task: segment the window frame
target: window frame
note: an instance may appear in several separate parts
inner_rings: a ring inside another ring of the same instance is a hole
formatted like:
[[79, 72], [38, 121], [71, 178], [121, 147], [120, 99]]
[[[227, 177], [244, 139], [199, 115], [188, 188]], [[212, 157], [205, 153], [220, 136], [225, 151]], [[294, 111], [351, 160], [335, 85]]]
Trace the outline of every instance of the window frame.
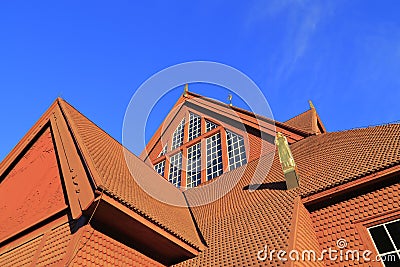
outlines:
[[[223, 133], [219, 130], [218, 132], [206, 138], [205, 137], [206, 149], [206, 176], [204, 180], [209, 181], [223, 174], [224, 172], [224, 166], [223, 157], [224, 151], [222, 143], [222, 137]], [[219, 136], [218, 141], [219, 139], [219, 145], [216, 143], [215, 150], [214, 152], [214, 146], [210, 146], [212, 147], [208, 148], [208, 140], [209, 140], [215, 136]], [[214, 160], [218, 160], [216, 164], [210, 166], [209, 164], [213, 164]], [[211, 151], [210, 158], [210, 162], [208, 159], [210, 149]], [[213, 158], [213, 157], [216, 153], [217, 155], [217, 156]], [[219, 149], [218, 150], [218, 145], [221, 148]], [[218, 151], [220, 152], [220, 155], [218, 155]], [[216, 167], [216, 170], [214, 170], [214, 167]], [[214, 174], [217, 173], [216, 177]], [[221, 165], [221, 168], [218, 166]], [[210, 174], [209, 172], [210, 169]]]
[[[160, 175], [164, 177], [165, 171], [166, 161], [165, 159], [160, 161], [155, 164], [154, 165], [154, 170]], [[163, 170], [162, 168], [162, 174], [158, 171], [158, 167], [156, 167], [160, 165], [164, 165], [162, 166]]]
[[[171, 156], [169, 159], [169, 166], [168, 171], [169, 169], [168, 176], [168, 181], [172, 184], [179, 188], [182, 184], [182, 169], [183, 155], [182, 151], [179, 151]], [[173, 166], [176, 164], [175, 161], [175, 157], [178, 156], [179, 154], [180, 156], [178, 160], [178, 166]], [[173, 169], [175, 168], [176, 170]], [[175, 175], [176, 172], [176, 177]], [[176, 179], [176, 183], [175, 181]]]
[[[201, 116], [197, 114], [190, 111], [188, 111], [189, 115], [188, 116], [188, 121], [187, 138], [187, 142], [189, 142], [201, 136], [202, 134], [202, 121], [201, 123], [202, 118]], [[196, 125], [194, 125], [194, 122], [196, 122]]]
[[[235, 132], [228, 129], [225, 129], [226, 139], [227, 144], [226, 145], [226, 151], [228, 159], [228, 166], [229, 171], [231, 171], [244, 165], [248, 163], [247, 154], [247, 148], [245, 142], [245, 140], [243, 136]], [[239, 152], [237, 155], [232, 153], [234, 153], [236, 149], [233, 147], [231, 152], [230, 150], [230, 146], [235, 146], [233, 145], [237, 143], [238, 146], [237, 149]], [[232, 139], [237, 138], [239, 142], [235, 142], [231, 141], [231, 145], [228, 137], [229, 134], [235, 137], [231, 138]], [[237, 156], [239, 157], [239, 161], [235, 161]], [[231, 159], [233, 160], [232, 165], [231, 163]], [[244, 158], [242, 158], [242, 155], [244, 155]], [[243, 148], [243, 151], [240, 149]]]
[[161, 157], [166, 155], [168, 151], [168, 143], [166, 143], [159, 154], [157, 158]]
[[[202, 148], [201, 139], [200, 142], [198, 142], [192, 145], [187, 147], [187, 151], [186, 178], [186, 187], [189, 188], [195, 187], [202, 183]], [[195, 159], [191, 158], [190, 154], [194, 154]], [[195, 149], [195, 150], [191, 152], [190, 149]], [[197, 171], [194, 171], [199, 168], [201, 168]], [[193, 175], [191, 174], [196, 173]]]
[[[171, 151], [173, 151], [178, 148], [182, 146], [184, 143], [185, 130], [185, 126], [186, 118], [184, 117], [178, 125], [172, 134], [171, 139]], [[176, 142], [179, 140], [179, 143]], [[178, 132], [179, 129], [179, 133]], [[179, 136], [177, 135], [179, 134]]]
[[[208, 119], [204, 119], [205, 121], [205, 129], [204, 133], [210, 132], [211, 131], [219, 127], [220, 125], [216, 123], [215, 123], [212, 121]], [[207, 127], [207, 123], [209, 123], [215, 125], [215, 127], [211, 128]]]
[[[243, 138], [243, 146], [245, 159], [241, 166], [249, 162], [249, 149], [248, 140], [244, 138], [245, 132], [230, 125], [223, 125], [212, 118], [196, 110], [186, 109], [180, 118], [180, 121], [173, 132], [168, 131], [168, 135], [172, 138], [166, 144], [167, 150], [164, 155], [160, 152], [159, 156], [152, 161], [153, 165], [154, 165], [166, 159], [164, 174], [164, 178], [168, 181], [170, 181], [171, 159], [175, 155], [180, 152], [182, 156], [180, 180], [180, 187], [185, 187], [190, 188], [191, 182], [188, 171], [188, 148], [197, 144], [197, 143], [201, 143], [201, 161], [200, 184], [207, 182], [229, 171], [234, 170], [229, 164], [227, 132], [230, 132]], [[220, 134], [221, 158], [222, 164], [215, 172], [219, 175], [212, 174], [212, 171], [207, 170], [207, 139], [217, 134]], [[189, 141], [189, 127], [191, 114], [200, 118], [200, 123], [198, 124], [200, 127], [200, 135]], [[174, 140], [174, 134], [177, 140], [177, 130], [182, 130], [179, 135], [184, 137], [183, 138], [179, 146], [173, 148]], [[207, 122], [211, 123], [217, 127], [207, 131], [206, 126]]]
[[[386, 226], [387, 225], [396, 222], [400, 222], [400, 218], [399, 218], [397, 219], [396, 219], [381, 223], [368, 227], [367, 228], [370, 238], [374, 246], [378, 256], [386, 256], [392, 254], [397, 254], [399, 261], [400, 259], [400, 245], [398, 248]], [[370, 229], [378, 228], [379, 227], [383, 227], [386, 233], [387, 234], [392, 245], [395, 250], [390, 251], [382, 253], [381, 254], [378, 250], [378, 247], [370, 231]]]
[[[368, 230], [368, 228], [399, 219], [400, 219], [400, 209], [392, 210], [378, 214], [373, 215], [368, 217], [353, 221], [353, 224], [358, 232], [362, 242], [368, 250], [372, 251], [372, 255], [369, 257], [372, 259], [380, 254], [379, 253], [375, 246], [374, 242]], [[374, 267], [380, 267], [385, 266], [381, 262], [371, 261], [370, 264]]]

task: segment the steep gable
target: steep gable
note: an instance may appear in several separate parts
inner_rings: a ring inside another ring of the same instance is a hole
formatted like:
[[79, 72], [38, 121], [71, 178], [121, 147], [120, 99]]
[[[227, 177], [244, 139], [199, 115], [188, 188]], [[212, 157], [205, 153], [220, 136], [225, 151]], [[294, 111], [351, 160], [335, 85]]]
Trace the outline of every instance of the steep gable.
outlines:
[[310, 109], [284, 122], [285, 124], [302, 130], [308, 132], [312, 134], [316, 134], [325, 133], [327, 132], [322, 121], [317, 113], [315, 108], [311, 101], [310, 102]]
[[16, 234], [60, 211], [67, 207], [66, 200], [64, 197], [59, 169], [57, 161], [55, 149], [50, 128], [46, 127], [40, 135], [14, 164], [14, 165], [4, 176], [0, 185], [0, 241]]
[[[79, 141], [79, 146], [85, 156], [90, 167], [91, 174], [96, 178], [97, 186], [118, 201], [129, 204], [129, 206], [139, 213], [145, 215], [154, 222], [183, 238], [195, 246], [199, 246], [199, 241], [191, 217], [187, 208], [183, 207], [172, 206], [161, 202], [149, 196], [137, 182], [136, 178], [145, 177], [151, 183], [156, 183], [169, 188], [173, 198], [178, 198], [185, 201], [181, 192], [169, 184], [165, 182], [157, 175], [155, 171], [140, 160], [133, 154], [125, 150], [122, 145], [102, 130], [67, 103], [64, 100], [61, 104], [76, 137]], [[127, 163], [134, 167], [129, 170]], [[175, 214], [175, 218], [171, 218], [171, 214]], [[132, 174], [136, 174], [138, 176], [133, 178]]]
[[[56, 220], [62, 218], [75, 225], [90, 224], [103, 233], [123, 243], [129, 237], [131, 247], [164, 264], [170, 264], [182, 259], [193, 257], [203, 246], [198, 234], [182, 193], [157, 175], [155, 171], [140, 160], [62, 99], [57, 99], [0, 165], [1, 197], [0, 207], [3, 211], [0, 215], [0, 222], [6, 222], [6, 228], [2, 228], [2, 235], [4, 239], [0, 240], [0, 254], [4, 258], [27, 240], [34, 233], [44, 234], [43, 227], [53, 227]], [[178, 199], [182, 206], [167, 204], [148, 195], [145, 190], [155, 187], [159, 188], [161, 182], [161, 187], [170, 186], [170, 195], [164, 194], [167, 201], [168, 197]], [[34, 262], [43, 246], [39, 246]], [[143, 184], [139, 185], [136, 179], [142, 179]], [[8, 190], [14, 194], [3, 193]], [[22, 189], [21, 183], [27, 186]], [[15, 192], [22, 193], [15, 196]]]
[[[205, 183], [248, 162], [256, 159], [274, 150], [274, 140], [276, 131], [282, 132], [287, 138], [290, 143], [294, 143], [310, 135], [310, 133], [233, 106], [190, 92], [186, 92], [179, 98], [158, 129], [150, 140], [139, 157], [165, 178], [178, 187], [185, 189]], [[183, 130], [179, 140], [179, 144], [176, 144], [176, 130]], [[196, 118], [196, 126], [191, 126], [192, 118]], [[183, 129], [179, 126], [185, 121]], [[196, 129], [196, 134], [192, 137], [194, 129]], [[175, 165], [180, 169], [176, 170]]]

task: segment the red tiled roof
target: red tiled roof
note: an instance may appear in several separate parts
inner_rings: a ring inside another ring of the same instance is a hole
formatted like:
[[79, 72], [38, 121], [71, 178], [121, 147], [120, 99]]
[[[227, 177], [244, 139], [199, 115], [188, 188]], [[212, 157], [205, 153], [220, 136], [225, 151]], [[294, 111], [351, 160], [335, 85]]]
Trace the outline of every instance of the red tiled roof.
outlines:
[[52, 229], [52, 230], [48, 235], [42, 248], [38, 252], [40, 253], [38, 259], [36, 263], [37, 266], [48, 266], [58, 264], [63, 260], [67, 253], [67, 247], [71, 240], [72, 236], [71, 231], [71, 227], [75, 224], [65, 223], [61, 225]]
[[[257, 258], [257, 252], [267, 245], [271, 249], [287, 249], [294, 202], [297, 192], [284, 190], [284, 177], [281, 173], [279, 164], [274, 164], [265, 182], [266, 188], [252, 192], [247, 189], [258, 163], [264, 166], [270, 155], [253, 161], [244, 166], [238, 168], [215, 179], [214, 184], [218, 184], [215, 188], [204, 186], [191, 189], [185, 192], [189, 203], [195, 203], [212, 195], [214, 191], [224, 190], [228, 184], [241, 177], [238, 182], [228, 194], [214, 202], [203, 206], [193, 207], [192, 211], [195, 219], [207, 244], [207, 248], [196, 257], [176, 265], [179, 266], [250, 266], [263, 264]], [[283, 266], [283, 263], [275, 258], [273, 262], [265, 262], [270, 266]], [[266, 175], [266, 169], [261, 167], [261, 176]]]
[[[397, 177], [397, 184], [381, 187], [375, 187], [374, 191], [359, 195], [349, 199], [311, 212], [311, 216], [315, 230], [321, 249], [336, 248], [336, 243], [339, 238], [346, 240], [347, 244], [346, 250], [366, 250], [375, 251], [373, 244], [362, 238], [362, 232], [357, 227], [357, 223], [369, 218], [382, 216], [382, 214], [389, 215], [400, 209], [400, 185], [399, 183], [400, 177]], [[371, 262], [365, 262], [361, 256], [359, 261], [352, 261], [346, 262], [346, 266], [371, 266]], [[326, 261], [326, 266], [337, 266], [341, 263], [337, 261]], [[373, 260], [373, 254], [369, 257]], [[369, 238], [367, 233], [367, 239]], [[366, 231], [365, 227], [363, 230]]]
[[0, 266], [4, 267], [21, 266], [30, 266], [30, 264], [34, 264], [36, 266], [48, 266], [59, 263], [66, 256], [66, 248], [71, 239], [71, 235], [70, 224], [68, 222], [60, 224], [47, 232], [38, 235], [20, 244], [16, 244], [7, 249], [3, 247], [0, 251]]
[[[292, 190], [282, 190], [285, 186], [284, 178], [278, 157], [275, 155], [272, 167], [261, 187], [253, 193], [243, 189], [249, 184], [258, 162], [264, 167], [271, 155], [266, 155], [235, 170], [224, 174], [218, 178], [214, 182], [224, 181], [217, 187], [221, 190], [229, 181], [236, 180], [235, 176], [244, 173], [240, 181], [226, 196], [208, 205], [191, 208], [195, 219], [209, 247], [195, 258], [185, 261], [177, 266], [201, 266], [209, 264], [214, 265], [249, 265], [258, 264], [256, 253], [266, 245], [272, 249], [283, 249], [290, 250], [288, 237], [293, 226], [291, 222], [293, 214], [294, 198], [299, 194], [305, 196], [333, 187], [377, 170], [386, 168], [400, 163], [400, 124], [323, 134], [310, 137], [291, 145], [293, 155], [297, 164], [300, 180], [300, 188]], [[209, 190], [201, 187], [191, 189], [185, 193], [189, 203], [200, 201], [213, 193]], [[312, 232], [311, 222], [307, 222], [307, 211], [303, 208], [299, 210], [302, 223], [298, 227], [303, 231]], [[299, 240], [317, 249], [316, 239], [301, 232]], [[272, 266], [280, 266], [282, 262], [277, 261], [268, 264]], [[257, 174], [262, 178], [267, 174], [262, 172]], [[298, 244], [299, 248], [304, 248], [305, 244]]]
[[309, 137], [291, 145], [293, 156], [297, 165], [300, 176], [300, 192], [303, 197], [340, 185], [358, 178], [392, 166], [400, 163], [400, 124], [390, 124], [392, 125], [378, 126], [374, 127], [337, 132], [327, 133]]
[[[123, 204], [169, 232], [190, 245], [198, 248], [202, 246], [190, 214], [188, 208], [169, 205], [155, 199], [148, 194], [140, 187], [132, 176], [125, 160], [124, 150], [121, 144], [106, 133], [66, 102], [62, 100], [62, 105], [68, 121], [72, 126], [73, 132], [80, 141], [80, 145], [87, 151], [89, 157], [85, 159], [91, 162], [100, 178], [104, 192]], [[139, 177], [144, 177], [150, 182], [164, 181], [163, 186], [168, 187], [184, 200], [179, 190], [169, 183], [165, 181], [151, 168], [133, 154], [126, 154], [133, 172]]]
[[38, 235], [29, 240], [3, 251], [0, 250], [0, 266], [4, 267], [25, 266], [62, 266], [160, 266], [164, 266], [133, 249], [107, 236], [87, 225], [75, 232], [70, 231], [75, 224], [71, 222], [65, 222], [46, 232]]
[[[301, 253], [303, 251], [309, 250], [316, 251], [317, 255], [321, 255], [321, 251], [320, 247], [311, 218], [310, 214], [301, 201], [300, 197], [298, 197], [295, 202], [295, 208], [293, 218], [291, 223], [293, 227], [289, 237], [290, 243], [290, 247], [288, 251], [295, 250]], [[302, 259], [300, 256], [295, 266], [325, 266], [324, 261], [310, 261], [306, 258]]]
[[284, 124], [293, 127], [297, 128], [309, 133], [313, 134], [318, 133], [322, 133], [326, 132], [325, 128], [314, 107], [284, 122]]
[[[285, 180], [277, 154], [267, 154], [217, 178], [210, 184], [191, 189], [184, 192], [185, 197], [190, 204], [196, 204], [218, 191], [222, 191], [234, 181], [239, 181], [226, 195], [216, 201], [200, 206], [193, 206], [189, 209], [174, 207], [160, 202], [147, 195], [135, 182], [126, 165], [121, 145], [67, 103], [62, 101], [63, 111], [79, 144], [87, 153], [85, 160], [90, 161], [99, 177], [99, 188], [103, 188], [107, 194], [181, 239], [195, 247], [199, 247], [201, 242], [195, 228], [197, 226], [207, 246], [195, 257], [180, 263], [176, 266], [250, 266], [255, 265], [284, 266], [284, 262], [280, 261], [275, 257], [272, 262], [260, 262], [257, 258], [257, 252], [267, 246], [273, 250], [308, 249], [335, 247], [334, 241], [345, 236], [350, 248], [357, 248], [362, 242], [352, 222], [399, 208], [399, 185], [397, 184], [355, 197], [311, 212], [311, 219], [308, 211], [299, 200], [299, 196], [306, 197], [355, 180], [375, 172], [400, 164], [400, 124], [396, 124], [331, 133], [324, 133], [308, 137], [290, 145], [300, 178], [300, 187], [292, 190], [285, 190]], [[73, 266], [88, 265], [126, 265], [152, 266], [158, 263], [88, 226], [80, 229], [83, 237], [76, 239], [78, 249], [72, 260]], [[42, 235], [13, 248], [0, 251], [0, 266], [31, 264], [36, 254], [39, 263], [50, 264], [57, 262], [67, 254], [72, 242], [71, 234], [68, 227], [61, 226], [53, 229], [41, 247]], [[163, 179], [142, 161], [133, 156], [129, 159], [136, 164], [136, 174], [153, 179]], [[273, 155], [273, 162], [269, 172], [264, 168], [257, 169], [258, 178], [266, 178], [257, 190], [253, 191], [248, 190], [257, 166], [266, 166]], [[316, 236], [312, 235], [315, 228]]]
[[77, 248], [72, 260], [70, 262], [69, 266], [133, 266], [154, 267], [163, 265], [142, 254], [127, 246], [88, 226], [86, 226], [81, 238], [79, 239]]
[[32, 262], [34, 256], [38, 248], [42, 238], [42, 236], [39, 236], [28, 242], [16, 247], [6, 251], [0, 251], [0, 266], [8, 267], [17, 266], [29, 266]]
[[307, 132], [314, 132], [313, 126], [312, 123], [312, 110], [310, 109], [306, 111], [284, 122], [286, 124], [303, 130]]

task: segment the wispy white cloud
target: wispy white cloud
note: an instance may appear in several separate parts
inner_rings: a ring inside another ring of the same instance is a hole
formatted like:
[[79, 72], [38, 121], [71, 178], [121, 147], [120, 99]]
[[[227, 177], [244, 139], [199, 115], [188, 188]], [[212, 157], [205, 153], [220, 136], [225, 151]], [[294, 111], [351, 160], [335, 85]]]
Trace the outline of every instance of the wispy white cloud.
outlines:
[[322, 20], [328, 18], [332, 13], [335, 7], [330, 3], [324, 2], [293, 0], [274, 0], [270, 1], [259, 1], [250, 9], [247, 17], [246, 26], [250, 28], [261, 23], [277, 23], [276, 28], [282, 29], [281, 42], [280, 49], [270, 56], [275, 70], [275, 78], [281, 81], [288, 78], [301, 58], [305, 55], [314, 34]]

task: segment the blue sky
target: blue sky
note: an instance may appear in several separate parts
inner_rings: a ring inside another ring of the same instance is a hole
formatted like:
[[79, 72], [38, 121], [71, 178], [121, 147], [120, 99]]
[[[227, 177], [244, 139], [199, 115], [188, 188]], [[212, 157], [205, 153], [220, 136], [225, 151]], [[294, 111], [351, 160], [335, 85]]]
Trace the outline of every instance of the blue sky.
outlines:
[[[400, 74], [400, 1], [304, 1], [290, 0], [233, 2], [229, 1], [144, 1], [140, 5], [134, 1], [19, 1], [0, 1], [0, 118], [1, 126], [0, 161], [10, 151], [53, 101], [57, 96], [61, 96], [118, 140], [121, 140], [122, 124], [125, 110], [136, 89], [153, 74], [171, 65], [194, 60], [204, 60], [220, 62], [238, 69], [253, 79], [266, 96], [275, 118], [279, 121], [284, 121], [308, 108], [307, 100], [312, 99], [327, 129], [333, 131], [384, 123], [399, 120]], [[173, 102], [181, 92], [177, 89], [162, 102], [163, 109], [151, 118], [147, 132], [151, 133], [158, 125]], [[209, 90], [193, 87], [200, 93], [226, 100], [224, 92], [218, 95]]]

